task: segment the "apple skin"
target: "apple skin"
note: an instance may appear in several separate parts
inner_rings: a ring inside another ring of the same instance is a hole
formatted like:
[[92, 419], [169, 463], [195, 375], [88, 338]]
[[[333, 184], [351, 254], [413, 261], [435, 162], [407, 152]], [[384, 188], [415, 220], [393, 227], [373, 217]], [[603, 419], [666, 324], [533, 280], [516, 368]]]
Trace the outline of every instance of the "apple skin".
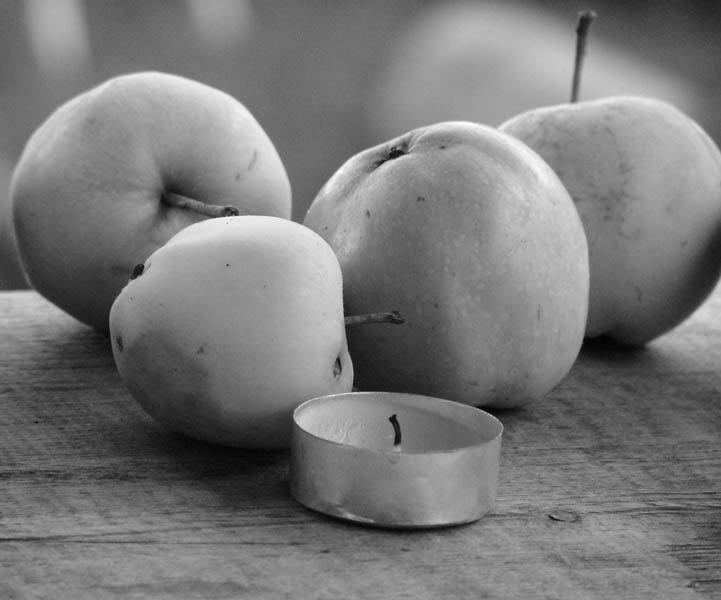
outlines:
[[606, 336], [622, 344], [641, 346], [677, 326], [703, 302], [717, 283], [721, 269], [721, 154], [711, 138], [690, 118], [668, 103], [644, 97], [620, 96], [605, 99], [540, 108], [522, 114], [502, 124], [501, 130], [523, 141], [537, 151], [558, 174], [573, 198], [587, 233], [591, 267], [590, 298], [586, 337]]
[[398, 309], [407, 321], [403, 325], [349, 328], [348, 341], [355, 368], [355, 384], [359, 389], [408, 392], [442, 397], [471, 405], [510, 408], [541, 398], [567, 374], [580, 351], [587, 314], [589, 279], [588, 252], [583, 228], [570, 196], [552, 170], [527, 146], [493, 128], [468, 122], [444, 122], [421, 128], [357, 154], [340, 167], [320, 191], [307, 212], [303, 223], [323, 235], [337, 254], [343, 274], [346, 312], [351, 314]]
[[118, 371], [134, 397], [147, 412], [170, 429], [206, 442], [242, 447], [264, 449], [287, 448], [290, 443], [293, 409], [304, 400], [327, 394], [347, 392], [352, 390], [353, 366], [347, 348], [343, 310], [341, 269], [332, 250], [321, 237], [297, 222], [270, 216], [240, 216], [214, 219], [194, 224], [179, 232], [145, 261], [143, 273], [130, 281], [113, 303], [109, 319], [112, 348]]
[[57, 109], [30, 137], [14, 172], [11, 193], [18, 249], [30, 283], [37, 291], [71, 315], [101, 331], [107, 331], [108, 310], [136, 263], [141, 262], [180, 229], [206, 217], [190, 210], [164, 205], [160, 196], [168, 190], [206, 203], [237, 206], [241, 214], [263, 214], [291, 218], [291, 193], [286, 171], [270, 139], [249, 111], [232, 96], [204, 84], [178, 76], [156, 72], [141, 72], [116, 77], [74, 98]]

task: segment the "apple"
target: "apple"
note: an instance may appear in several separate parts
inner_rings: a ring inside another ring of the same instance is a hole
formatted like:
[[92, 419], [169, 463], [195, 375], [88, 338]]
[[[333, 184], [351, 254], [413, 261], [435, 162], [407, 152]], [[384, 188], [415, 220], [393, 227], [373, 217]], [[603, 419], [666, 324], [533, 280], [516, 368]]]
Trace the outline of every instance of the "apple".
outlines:
[[201, 221], [184, 228], [134, 269], [134, 276], [115, 299], [109, 317], [111, 344], [118, 371], [133, 396], [148, 413], [168, 428], [199, 440], [226, 445], [263, 449], [286, 448], [290, 443], [293, 409], [306, 399], [322, 395], [352, 391], [353, 367], [347, 348], [343, 307], [341, 269], [332, 248], [318, 235], [298, 222], [271, 216], [238, 216]]
[[472, 405], [508, 408], [528, 403], [544, 395], [568, 373], [580, 350], [586, 321], [589, 285], [588, 251], [582, 224], [568, 193], [550, 167], [526, 145], [494, 128], [468, 122], [442, 122], [415, 130], [350, 157], [326, 183], [311, 204], [303, 223], [324, 237], [337, 254], [343, 275], [346, 312], [352, 314], [394, 309], [403, 314], [406, 323], [399, 327], [371, 326], [348, 329], [348, 341], [358, 389], [398, 391], [438, 396]]
[[245, 106], [229, 95], [205, 84], [174, 75], [154, 71], [121, 75], [75, 97], [57, 109], [29, 138], [13, 175], [11, 193], [18, 250], [30, 283], [37, 291], [71, 315], [97, 329], [107, 332], [109, 307], [126, 282], [133, 266], [146, 258], [178, 231], [194, 222], [223, 214], [260, 214], [291, 218], [291, 194], [286, 171], [269, 137]]
[[17, 289], [24, 289], [28, 287], [18, 256], [13, 225], [9, 193], [10, 182], [13, 170], [13, 163], [6, 157], [0, 155], [0, 289], [4, 290]]
[[590, 261], [590, 301], [586, 337], [606, 336], [622, 344], [643, 345], [678, 325], [702, 303], [717, 283], [721, 269], [721, 155], [716, 145], [695, 121], [671, 104], [655, 99], [633, 96], [619, 96], [595, 100], [562, 104], [527, 111], [502, 124], [500, 129], [529, 145], [554, 169], [574, 199], [588, 238]]
[[[369, 135], [381, 142], [413, 128], [447, 120], [469, 120], [495, 126], [523, 111], [560, 102], [569, 98], [572, 67], [573, 25], [574, 11], [569, 18], [545, 7], [522, 2], [464, 1], [430, 3], [409, 21], [384, 50], [382, 63], [370, 88], [364, 118]], [[696, 83], [682, 74], [644, 58], [605, 39], [598, 39], [587, 62], [584, 97], [590, 99], [620, 94], [644, 95], [664, 99], [699, 118], [707, 113], [707, 101]]]

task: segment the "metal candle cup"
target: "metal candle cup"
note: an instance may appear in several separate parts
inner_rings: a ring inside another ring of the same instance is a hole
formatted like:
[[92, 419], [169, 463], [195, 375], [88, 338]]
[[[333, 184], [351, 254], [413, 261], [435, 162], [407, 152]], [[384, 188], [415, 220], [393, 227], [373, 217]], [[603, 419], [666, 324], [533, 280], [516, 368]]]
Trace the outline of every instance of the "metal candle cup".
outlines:
[[458, 403], [420, 395], [383, 392], [352, 392], [311, 399], [294, 410], [293, 436], [291, 448], [290, 489], [294, 498], [307, 507], [332, 516], [379, 527], [412, 528], [435, 527], [473, 522], [493, 509], [498, 482], [501, 441], [503, 426], [495, 417], [477, 408]]

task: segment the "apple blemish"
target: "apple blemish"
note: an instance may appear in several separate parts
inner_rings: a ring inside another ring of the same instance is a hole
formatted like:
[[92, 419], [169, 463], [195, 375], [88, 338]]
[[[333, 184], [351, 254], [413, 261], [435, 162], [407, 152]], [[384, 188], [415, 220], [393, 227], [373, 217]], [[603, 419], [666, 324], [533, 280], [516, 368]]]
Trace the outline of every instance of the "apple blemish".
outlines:
[[132, 271], [130, 276], [130, 280], [133, 280], [137, 278], [142, 275], [145, 269], [145, 265], [142, 263], [140, 263], [135, 265]]
[[256, 148], [252, 154], [251, 158], [248, 164], [247, 169], [248, 171], [252, 170], [255, 165], [257, 161], [258, 156], [258, 152]]

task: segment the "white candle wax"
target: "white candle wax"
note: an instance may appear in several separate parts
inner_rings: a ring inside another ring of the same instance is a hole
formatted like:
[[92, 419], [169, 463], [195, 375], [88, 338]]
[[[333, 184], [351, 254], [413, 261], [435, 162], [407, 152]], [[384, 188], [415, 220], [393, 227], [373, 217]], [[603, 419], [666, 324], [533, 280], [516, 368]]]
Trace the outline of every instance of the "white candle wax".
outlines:
[[[290, 483], [292, 495], [305, 506], [336, 517], [383, 527], [434, 527], [474, 521], [493, 508], [498, 480], [502, 425], [494, 416], [474, 407], [430, 397], [386, 392], [353, 392], [309, 400], [297, 408], [294, 414]], [[397, 428], [392, 422], [392, 417], [397, 420]]]

